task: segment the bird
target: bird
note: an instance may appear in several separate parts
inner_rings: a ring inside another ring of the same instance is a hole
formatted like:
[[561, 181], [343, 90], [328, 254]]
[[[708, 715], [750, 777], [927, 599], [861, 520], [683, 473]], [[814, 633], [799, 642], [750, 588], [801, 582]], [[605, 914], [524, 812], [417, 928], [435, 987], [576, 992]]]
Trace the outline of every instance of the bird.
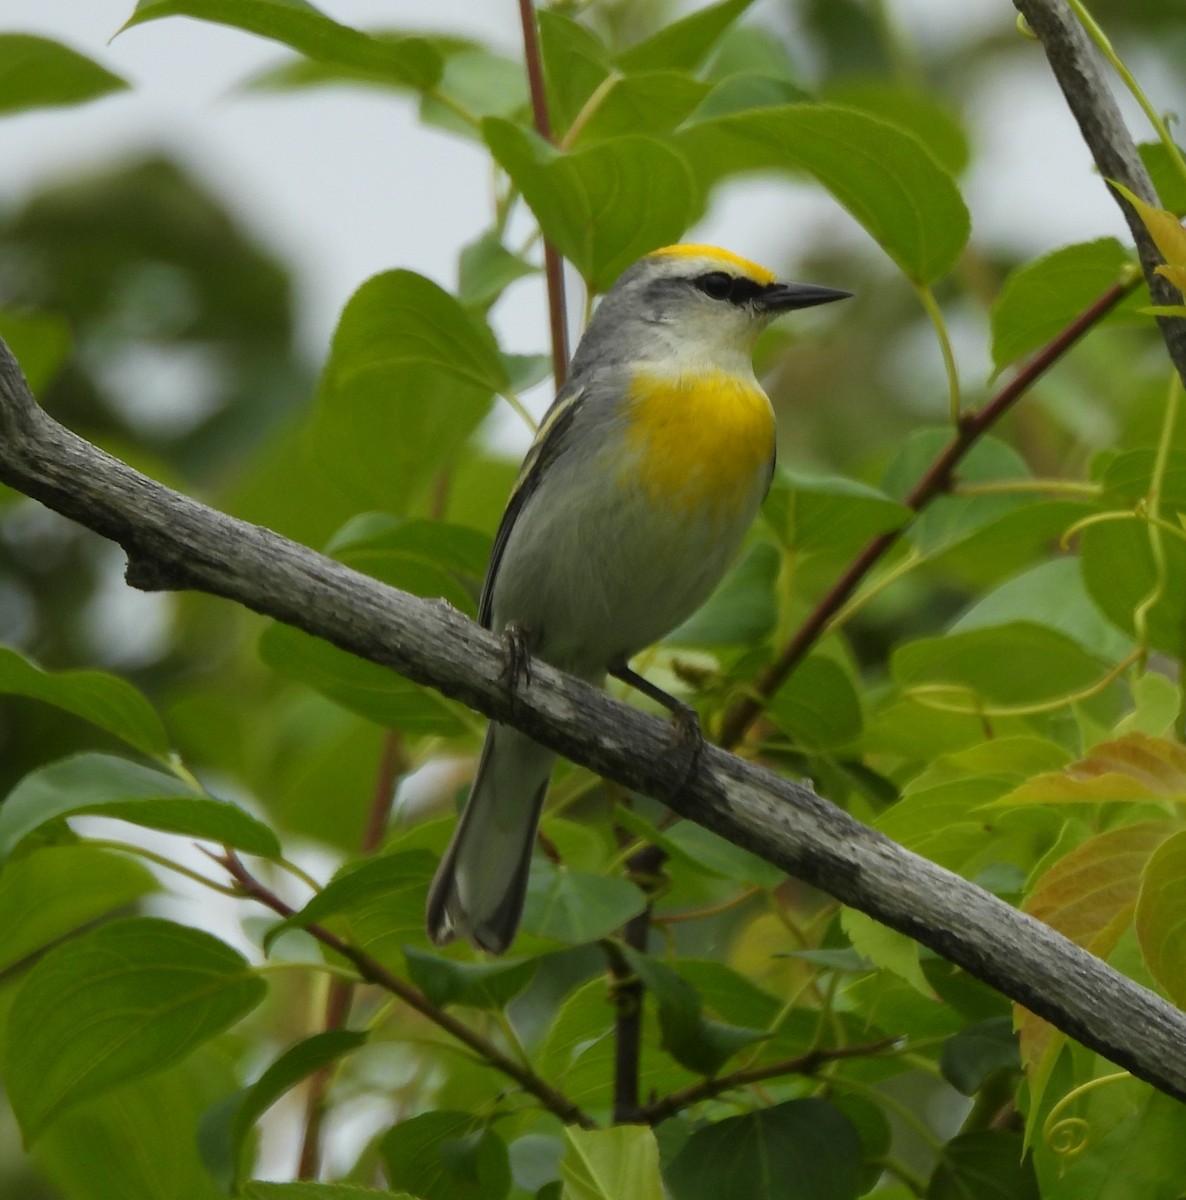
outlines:
[[[527, 654], [596, 685], [613, 675], [669, 709], [684, 736], [701, 737], [695, 710], [629, 668], [631, 658], [681, 625], [708, 597], [736, 555], [771, 483], [775, 462], [775, 420], [771, 403], [755, 377], [751, 352], [760, 333], [782, 313], [847, 298], [845, 290], [778, 280], [773, 272], [730, 251], [711, 246], [681, 243], [654, 250], [626, 269], [600, 301], [572, 359], [567, 379], [538, 427], [497, 530], [479, 602], [479, 624], [508, 638], [508, 653]], [[426, 932], [437, 946], [462, 936], [484, 951], [500, 955], [511, 945], [521, 919], [535, 837], [556, 754], [507, 724], [490, 723], [467, 802], [429, 890]]]

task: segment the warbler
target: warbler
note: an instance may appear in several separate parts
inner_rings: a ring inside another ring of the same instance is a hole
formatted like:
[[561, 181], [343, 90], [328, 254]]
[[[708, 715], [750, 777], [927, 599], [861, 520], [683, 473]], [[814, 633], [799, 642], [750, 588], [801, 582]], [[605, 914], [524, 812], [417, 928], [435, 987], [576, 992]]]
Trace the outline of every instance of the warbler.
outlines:
[[[775, 462], [775, 422], [771, 403], [754, 376], [751, 351], [759, 334], [783, 312], [840, 300], [850, 292], [777, 280], [771, 271], [723, 249], [681, 243], [652, 252], [626, 270], [599, 304], [571, 362], [568, 378], [540, 425], [498, 528], [479, 604], [479, 621], [487, 630], [513, 632], [521, 650], [592, 683], [613, 674], [664, 705], [699, 736], [695, 711], [629, 669], [630, 658], [677, 627], [705, 601], [732, 561], [769, 487]], [[461, 935], [494, 954], [509, 947], [520, 920], [537, 826], [556, 755], [510, 726], [491, 722], [464, 812], [431, 887], [427, 907], [427, 932], [436, 945]]]

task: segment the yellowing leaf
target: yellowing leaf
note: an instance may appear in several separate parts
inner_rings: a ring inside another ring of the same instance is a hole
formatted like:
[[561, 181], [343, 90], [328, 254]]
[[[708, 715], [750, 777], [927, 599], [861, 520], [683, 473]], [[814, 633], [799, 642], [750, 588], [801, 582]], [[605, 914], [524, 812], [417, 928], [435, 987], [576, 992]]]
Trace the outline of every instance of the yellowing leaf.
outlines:
[[1156, 268], [1156, 272], [1167, 279], [1180, 290], [1186, 291], [1186, 231], [1174, 213], [1149, 205], [1124, 186], [1113, 182], [1112, 186], [1118, 190], [1133, 207], [1142, 221], [1166, 263]]
[[994, 808], [1026, 804], [1137, 802], [1160, 799], [1186, 800], [1186, 747], [1170, 739], [1154, 737], [1138, 732], [1133, 732], [1121, 738], [1096, 745], [1086, 757], [1059, 771], [1040, 774], [1027, 781], [995, 803]]
[[[1178, 822], [1166, 820], [1128, 825], [1096, 835], [1059, 860], [1040, 877], [1022, 908], [1099, 958], [1107, 957], [1133, 918], [1145, 869], [1160, 846], [1182, 829]], [[1030, 1083], [1035, 1108], [1066, 1037], [1043, 1020], [1020, 1006], [1015, 1006], [1015, 1020], [1020, 1036], [1022, 1058]]]
[[1147, 966], [1156, 980], [1179, 1007], [1186, 1005], [1186, 832], [1180, 832], [1169, 838], [1156, 849], [1146, 866], [1135, 915], [1135, 931]]

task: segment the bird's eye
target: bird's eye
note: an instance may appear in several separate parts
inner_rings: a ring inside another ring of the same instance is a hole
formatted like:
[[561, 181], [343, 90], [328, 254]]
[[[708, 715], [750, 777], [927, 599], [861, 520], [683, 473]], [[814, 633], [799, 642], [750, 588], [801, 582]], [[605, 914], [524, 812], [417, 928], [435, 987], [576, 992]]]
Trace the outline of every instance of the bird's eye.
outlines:
[[724, 272], [709, 272], [698, 277], [693, 281], [698, 290], [710, 297], [717, 300], [726, 300], [730, 298], [734, 283], [734, 278]]

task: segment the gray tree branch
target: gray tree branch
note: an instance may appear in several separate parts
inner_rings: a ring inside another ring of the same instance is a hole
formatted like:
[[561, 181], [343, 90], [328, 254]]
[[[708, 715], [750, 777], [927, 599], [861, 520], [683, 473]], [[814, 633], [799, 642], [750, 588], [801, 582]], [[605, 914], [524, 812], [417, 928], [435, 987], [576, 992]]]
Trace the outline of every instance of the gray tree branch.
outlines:
[[[1040, 41], [1052, 71], [1103, 179], [1123, 184], [1149, 204], [1159, 203], [1150, 179], [1109, 86], [1106, 68], [1090, 37], [1065, 0], [1014, 0], [1014, 4]], [[1182, 303], [1178, 290], [1154, 269], [1164, 262], [1134, 208], [1115, 189], [1108, 187], [1129, 225], [1155, 305], [1168, 306]], [[1186, 384], [1186, 320], [1179, 318], [1157, 318], [1170, 358]]]
[[154, 482], [63, 428], [38, 407], [8, 349], [0, 341], [0, 480], [122, 545], [128, 555], [127, 581], [143, 589], [194, 589], [224, 597], [311, 633], [519, 728], [585, 767], [669, 804], [676, 812], [923, 943], [1111, 1060], [1178, 1099], [1186, 1100], [1186, 1019], [1179, 1011], [1045, 926], [960, 877], [898, 846], [808, 789], [714, 747], [707, 747], [688, 785], [673, 791], [671, 727], [543, 664], [534, 663], [529, 685], [512, 694], [502, 680], [502, 642], [444, 603], [406, 595], [260, 527], [231, 518]]

